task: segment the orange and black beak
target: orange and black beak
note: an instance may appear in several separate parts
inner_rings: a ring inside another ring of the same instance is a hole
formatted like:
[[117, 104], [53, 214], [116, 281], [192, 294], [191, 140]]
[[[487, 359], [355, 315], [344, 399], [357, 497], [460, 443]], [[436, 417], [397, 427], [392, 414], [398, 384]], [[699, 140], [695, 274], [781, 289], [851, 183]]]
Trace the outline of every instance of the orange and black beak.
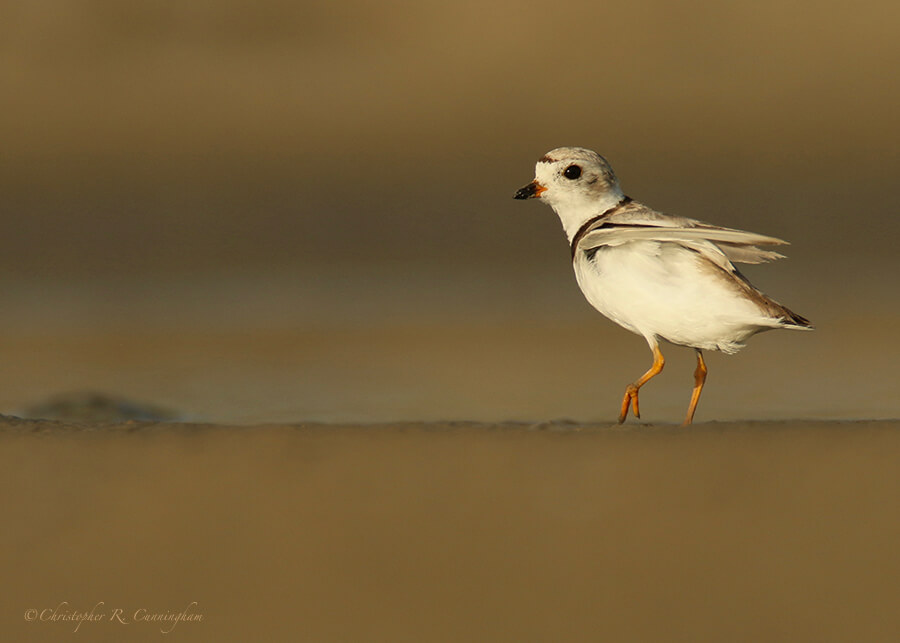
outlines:
[[513, 198], [521, 200], [532, 198], [539, 198], [540, 196], [547, 188], [541, 185], [535, 180], [520, 189], [514, 194]]

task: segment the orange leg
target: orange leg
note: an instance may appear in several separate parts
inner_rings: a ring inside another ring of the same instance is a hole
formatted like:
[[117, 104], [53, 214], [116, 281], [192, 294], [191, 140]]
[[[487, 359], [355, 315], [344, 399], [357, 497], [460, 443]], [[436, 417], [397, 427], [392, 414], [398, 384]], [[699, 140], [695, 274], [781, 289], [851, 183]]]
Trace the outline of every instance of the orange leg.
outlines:
[[684, 425], [691, 425], [706, 378], [708, 371], [703, 358], [702, 353], [698, 348], [697, 353], [697, 366], [694, 373], [695, 384]]
[[619, 424], [623, 423], [627, 416], [629, 406], [631, 406], [635, 417], [640, 418], [639, 410], [638, 395], [639, 389], [651, 379], [662, 371], [665, 363], [664, 358], [657, 345], [653, 344], [652, 348], [654, 359], [653, 363], [649, 370], [642, 375], [638, 380], [627, 386], [618, 420]]

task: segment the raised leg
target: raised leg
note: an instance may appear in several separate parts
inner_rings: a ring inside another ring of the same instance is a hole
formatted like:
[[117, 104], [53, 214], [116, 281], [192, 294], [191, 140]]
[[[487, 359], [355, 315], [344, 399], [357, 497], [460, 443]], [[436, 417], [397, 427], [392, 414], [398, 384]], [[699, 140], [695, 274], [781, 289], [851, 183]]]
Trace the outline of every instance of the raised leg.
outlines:
[[703, 358], [701, 350], [697, 349], [697, 366], [694, 373], [695, 385], [693, 390], [691, 399], [684, 425], [690, 425], [692, 421], [706, 378], [708, 371]]
[[655, 341], [650, 344], [654, 357], [653, 363], [649, 370], [642, 375], [639, 379], [627, 387], [624, 396], [618, 420], [619, 424], [623, 423], [627, 416], [629, 406], [631, 406], [635, 417], [640, 419], [638, 396], [639, 389], [651, 379], [662, 371], [665, 363], [664, 358], [658, 347], [658, 345]]

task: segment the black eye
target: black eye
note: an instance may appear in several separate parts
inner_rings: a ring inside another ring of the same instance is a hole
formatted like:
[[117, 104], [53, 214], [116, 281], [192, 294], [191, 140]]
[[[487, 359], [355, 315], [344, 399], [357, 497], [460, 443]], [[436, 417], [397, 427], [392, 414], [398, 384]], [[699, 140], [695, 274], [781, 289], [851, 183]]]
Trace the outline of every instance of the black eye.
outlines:
[[569, 166], [564, 170], [563, 174], [567, 179], [574, 180], [581, 176], [582, 170], [580, 166], [574, 164]]

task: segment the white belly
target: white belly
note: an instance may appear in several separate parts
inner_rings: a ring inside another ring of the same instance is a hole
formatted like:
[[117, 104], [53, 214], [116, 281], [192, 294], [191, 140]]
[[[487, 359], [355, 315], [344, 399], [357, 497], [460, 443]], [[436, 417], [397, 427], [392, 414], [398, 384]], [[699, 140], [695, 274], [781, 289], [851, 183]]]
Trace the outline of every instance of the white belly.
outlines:
[[676, 244], [651, 241], [638, 241], [619, 246], [599, 248], [591, 261], [581, 250], [577, 253], [574, 265], [579, 286], [587, 299], [598, 311], [625, 328], [648, 338], [661, 338], [675, 344], [733, 353], [741, 348], [748, 337], [773, 325], [760, 308], [722, 275], [717, 275], [697, 253]]

